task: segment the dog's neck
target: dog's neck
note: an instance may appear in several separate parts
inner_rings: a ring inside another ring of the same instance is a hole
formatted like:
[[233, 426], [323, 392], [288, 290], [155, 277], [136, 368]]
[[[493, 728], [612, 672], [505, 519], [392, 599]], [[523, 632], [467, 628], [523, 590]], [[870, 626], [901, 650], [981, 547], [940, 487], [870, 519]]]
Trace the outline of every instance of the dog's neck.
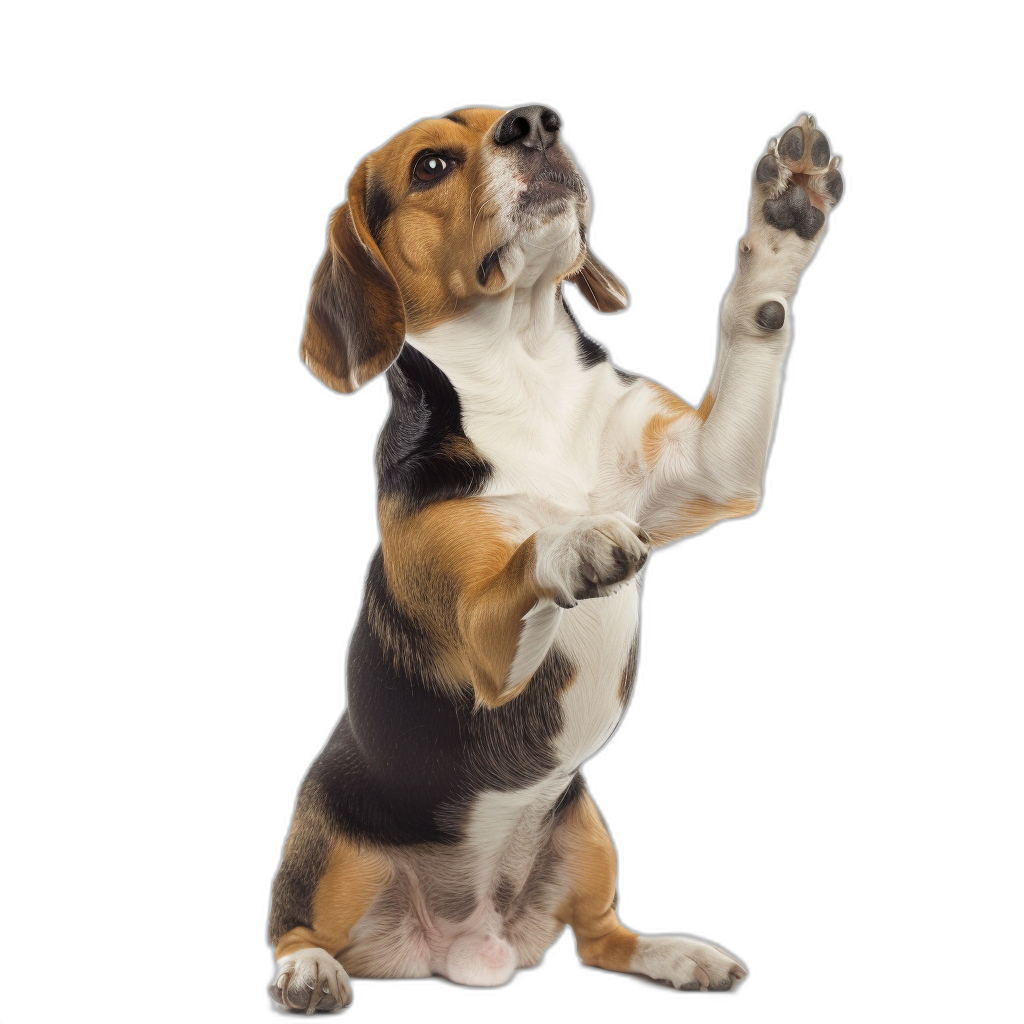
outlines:
[[463, 315], [422, 333], [408, 335], [407, 342], [437, 365], [451, 381], [463, 403], [493, 402], [497, 393], [511, 397], [534, 391], [576, 358], [577, 329], [562, 302], [559, 288], [550, 282], [512, 289], [507, 293], [481, 301]]

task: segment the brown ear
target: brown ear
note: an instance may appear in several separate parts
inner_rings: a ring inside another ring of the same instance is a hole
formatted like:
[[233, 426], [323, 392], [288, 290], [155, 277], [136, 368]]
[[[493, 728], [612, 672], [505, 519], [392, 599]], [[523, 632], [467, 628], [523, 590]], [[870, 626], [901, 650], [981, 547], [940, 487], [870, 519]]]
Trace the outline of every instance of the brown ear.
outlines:
[[327, 248], [314, 277], [300, 354], [309, 369], [325, 384], [339, 392], [350, 392], [389, 367], [401, 350], [405, 334], [405, 309], [398, 286], [366, 224], [365, 205], [366, 163], [355, 172], [348, 187], [348, 201], [333, 212], [329, 228]]
[[602, 312], [617, 312], [627, 307], [629, 298], [626, 288], [588, 248], [584, 262], [581, 268], [567, 278], [575, 284], [593, 307]]

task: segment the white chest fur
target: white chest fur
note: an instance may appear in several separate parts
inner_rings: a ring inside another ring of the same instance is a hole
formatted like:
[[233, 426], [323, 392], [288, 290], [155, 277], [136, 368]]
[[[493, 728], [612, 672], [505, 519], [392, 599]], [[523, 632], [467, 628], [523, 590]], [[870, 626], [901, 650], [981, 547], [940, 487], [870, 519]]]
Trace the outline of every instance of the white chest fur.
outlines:
[[[600, 491], [601, 452], [611, 411], [628, 390], [609, 363], [587, 366], [581, 361], [577, 329], [561, 306], [549, 303], [539, 309], [526, 297], [512, 300], [500, 317], [492, 306], [409, 340], [444, 371], [458, 394], [463, 430], [493, 471], [483, 494], [494, 501], [509, 529], [510, 539], [521, 541], [540, 529], [611, 509], [595, 509], [595, 494]], [[583, 602], [569, 612], [539, 605], [528, 625], [509, 679], [528, 678], [552, 644], [575, 668], [575, 680], [563, 695], [564, 726], [557, 743], [561, 771], [572, 772], [607, 740], [622, 714], [622, 676], [638, 624], [639, 585], [635, 580], [616, 595]]]
[[545, 524], [541, 508], [556, 508], [574, 514], [587, 514], [598, 479], [601, 437], [610, 411], [624, 389], [609, 365], [585, 368], [579, 358], [575, 328], [563, 312], [541, 333], [503, 329], [493, 321], [469, 317], [440, 331], [409, 340], [443, 369], [458, 394], [464, 431], [493, 470], [484, 495], [537, 498], [539, 521], [528, 524], [531, 530]]

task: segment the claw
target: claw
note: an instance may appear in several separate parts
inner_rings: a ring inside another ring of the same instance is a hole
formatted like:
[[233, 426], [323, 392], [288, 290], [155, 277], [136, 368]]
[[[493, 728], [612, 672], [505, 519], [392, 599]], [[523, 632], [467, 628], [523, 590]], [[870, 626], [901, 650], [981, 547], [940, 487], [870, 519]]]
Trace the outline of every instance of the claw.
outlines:
[[322, 993], [321, 991], [314, 987], [313, 991], [312, 991], [309, 1004], [305, 1012], [307, 1016], [315, 1013], [316, 1007], [321, 997]]

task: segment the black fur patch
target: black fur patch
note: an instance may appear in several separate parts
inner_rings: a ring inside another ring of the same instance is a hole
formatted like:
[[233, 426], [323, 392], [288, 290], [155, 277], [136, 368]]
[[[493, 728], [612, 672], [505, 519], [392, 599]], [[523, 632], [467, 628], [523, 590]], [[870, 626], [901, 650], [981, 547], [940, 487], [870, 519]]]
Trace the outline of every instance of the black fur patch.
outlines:
[[379, 244], [380, 238], [380, 232], [385, 222], [394, 210], [394, 205], [382, 184], [374, 179], [368, 183], [364, 199], [366, 223], [372, 236]]
[[[434, 501], [470, 496], [481, 491], [491, 473], [491, 467], [480, 457], [473, 455], [462, 424], [459, 398], [449, 379], [435, 364], [409, 345], [405, 345], [399, 357], [386, 373], [392, 399], [391, 411], [378, 441], [377, 462], [380, 495], [403, 498], [407, 509], [419, 509]], [[453, 441], [465, 442], [460, 449]]]
[[444, 119], [446, 119], [463, 126], [467, 126], [469, 124], [464, 119], [456, 114], [453, 113], [451, 114], [444, 115]]
[[564, 297], [561, 297], [562, 306], [572, 323], [577, 335], [577, 353], [578, 357], [585, 368], [590, 368], [607, 361], [609, 357], [605, 348], [592, 339], [584, 332]]
[[560, 823], [570, 810], [586, 791], [585, 780], [580, 772], [576, 772], [568, 787], [561, 796], [553, 809], [553, 819], [555, 824]]
[[[485, 790], [511, 791], [526, 787], [549, 775], [557, 764], [553, 744], [564, 723], [559, 695], [570, 680], [574, 669], [559, 653], [549, 654], [527, 688], [515, 700], [499, 708], [474, 710], [474, 696], [470, 687], [453, 696], [409, 672], [393, 651], [395, 635], [410, 627], [389, 596], [379, 549], [368, 574], [367, 599], [350, 646], [348, 665], [348, 707], [330, 740], [310, 770], [307, 783], [323, 793], [328, 813], [338, 829], [351, 836], [386, 844], [405, 845], [426, 842], [456, 845], [462, 837], [461, 822], [475, 795]], [[391, 611], [385, 632], [372, 628], [366, 608], [372, 600]], [[424, 642], [413, 635], [413, 644]]]
[[280, 936], [296, 927], [312, 927], [312, 900], [318, 884], [328, 866], [332, 845], [331, 838], [312, 824], [319, 818], [315, 807], [322, 802], [318, 788], [307, 780], [300, 792], [293, 831], [286, 854], [274, 882], [269, 933], [270, 943], [275, 946]]

